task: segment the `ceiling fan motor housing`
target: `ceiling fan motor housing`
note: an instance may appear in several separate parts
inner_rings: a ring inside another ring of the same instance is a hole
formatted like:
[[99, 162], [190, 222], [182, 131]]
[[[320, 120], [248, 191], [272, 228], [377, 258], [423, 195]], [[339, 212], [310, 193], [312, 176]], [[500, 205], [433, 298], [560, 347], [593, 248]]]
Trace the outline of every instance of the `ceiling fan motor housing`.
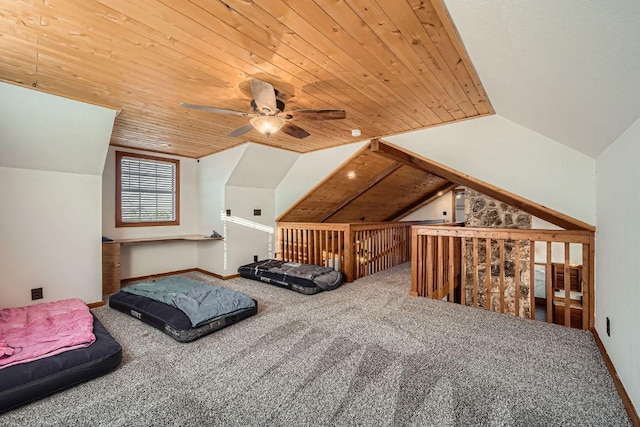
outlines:
[[251, 108], [254, 113], [259, 114], [276, 114], [284, 111], [285, 107], [285, 103], [282, 101], [278, 99], [276, 99], [276, 103], [277, 111], [274, 112], [270, 111], [260, 111], [254, 99], [252, 99], [251, 102]]

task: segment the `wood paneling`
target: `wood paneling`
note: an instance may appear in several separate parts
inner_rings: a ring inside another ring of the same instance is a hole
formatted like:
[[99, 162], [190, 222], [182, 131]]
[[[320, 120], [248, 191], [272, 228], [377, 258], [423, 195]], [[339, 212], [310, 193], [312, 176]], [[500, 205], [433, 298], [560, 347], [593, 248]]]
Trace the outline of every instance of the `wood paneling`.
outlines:
[[102, 243], [102, 295], [109, 295], [119, 291], [121, 281], [120, 274], [121, 268], [120, 261], [121, 247], [120, 243], [114, 242], [107, 243]]
[[448, 182], [444, 179], [424, 172], [408, 166], [403, 166], [387, 177], [377, 185], [369, 189], [328, 220], [334, 222], [354, 222], [364, 217], [366, 222], [374, 222], [383, 221], [406, 206], [422, 201], [428, 195], [432, 194], [443, 185]]
[[354, 155], [320, 183], [306, 194], [279, 217], [277, 221], [288, 222], [326, 222], [335, 223], [378, 222], [396, 218], [402, 213], [407, 213], [423, 204], [427, 200], [432, 200], [438, 192], [455, 185], [438, 176], [410, 166], [402, 164], [376, 154], [365, 148]]
[[[306, 152], [366, 139], [374, 138], [494, 113], [490, 103], [441, 0], [347, 0], [343, 1], [319, 0], [299, 2], [279, 0], [184, 0], [0, 0], [0, 80], [87, 102], [123, 110], [115, 120], [111, 141], [113, 145], [199, 158], [240, 144], [248, 140], [298, 152]], [[251, 77], [268, 81], [276, 87], [288, 110], [308, 108], [337, 108], [347, 110], [346, 120], [295, 122], [312, 134], [301, 141], [282, 133], [267, 138], [253, 130], [240, 139], [225, 136], [232, 130], [245, 124], [247, 119], [179, 108], [180, 101], [243, 111], [249, 111]], [[362, 129], [362, 137], [351, 137], [350, 129]]]

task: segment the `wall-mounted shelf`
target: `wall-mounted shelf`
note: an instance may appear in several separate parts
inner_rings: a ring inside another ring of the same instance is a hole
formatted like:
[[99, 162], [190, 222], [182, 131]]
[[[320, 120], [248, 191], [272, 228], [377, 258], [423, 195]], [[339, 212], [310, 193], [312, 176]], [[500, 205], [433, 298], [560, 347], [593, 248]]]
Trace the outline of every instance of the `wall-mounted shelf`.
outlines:
[[105, 242], [108, 243], [132, 244], [149, 243], [165, 242], [174, 241], [197, 241], [220, 240], [224, 240], [224, 237], [212, 237], [203, 235], [195, 234], [190, 235], [178, 235], [174, 236], [152, 237], [133, 238], [127, 239], [116, 239], [111, 242]]

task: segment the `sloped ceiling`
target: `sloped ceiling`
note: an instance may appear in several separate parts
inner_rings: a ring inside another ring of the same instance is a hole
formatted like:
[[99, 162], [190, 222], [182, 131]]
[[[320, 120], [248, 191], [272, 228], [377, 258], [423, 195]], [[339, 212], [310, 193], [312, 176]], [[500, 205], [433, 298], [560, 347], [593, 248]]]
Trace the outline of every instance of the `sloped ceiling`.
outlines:
[[422, 157], [410, 151], [381, 140], [373, 140], [357, 152], [281, 214], [275, 221], [282, 222], [345, 223], [378, 222], [398, 220], [432, 201], [448, 191], [460, 185], [474, 189], [505, 203], [530, 213], [537, 217], [568, 230], [594, 230], [593, 226], [487, 183], [444, 165]]
[[256, 144], [248, 144], [226, 184], [232, 186], [271, 189], [275, 189], [280, 182], [298, 158], [299, 154], [288, 151]]
[[444, 0], [447, 8], [497, 113], [513, 121], [594, 158], [628, 128], [640, 115], [640, 2], [636, 0], [603, 1], [599, 0], [530, 0], [524, 1], [502, 0]]
[[0, 166], [5, 167], [97, 175], [102, 174], [116, 111], [55, 96], [0, 82]]

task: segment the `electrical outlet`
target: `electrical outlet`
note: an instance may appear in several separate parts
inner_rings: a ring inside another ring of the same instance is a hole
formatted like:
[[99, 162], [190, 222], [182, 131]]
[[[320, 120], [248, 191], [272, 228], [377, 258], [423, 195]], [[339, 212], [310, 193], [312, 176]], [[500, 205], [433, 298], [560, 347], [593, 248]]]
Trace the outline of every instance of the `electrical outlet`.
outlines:
[[606, 317], [606, 330], [607, 336], [611, 337], [610, 332], [610, 321], [609, 317]]
[[43, 288], [41, 287], [39, 288], [35, 288], [31, 289], [31, 299], [34, 300], [42, 299], [43, 297]]

